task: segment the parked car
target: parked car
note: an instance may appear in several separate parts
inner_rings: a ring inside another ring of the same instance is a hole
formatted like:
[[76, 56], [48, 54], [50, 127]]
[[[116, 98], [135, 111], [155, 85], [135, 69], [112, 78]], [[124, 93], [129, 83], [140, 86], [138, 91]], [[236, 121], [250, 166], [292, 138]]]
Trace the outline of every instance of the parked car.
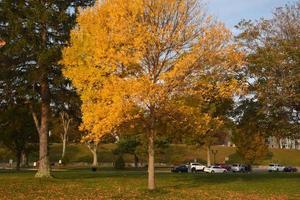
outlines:
[[187, 173], [188, 171], [188, 169], [187, 165], [178, 165], [180, 166], [176, 166], [171, 169], [171, 172], [178, 173]]
[[284, 172], [297, 172], [298, 171], [297, 168], [289, 166], [288, 166], [284, 168]]
[[221, 167], [217, 166], [208, 166], [210, 167], [205, 167], [204, 172], [209, 173], [226, 173], [227, 171], [227, 170]]
[[187, 171], [191, 172], [204, 171], [204, 169], [206, 166], [199, 163], [189, 163], [188, 168], [190, 169]]
[[246, 165], [240, 164], [233, 164], [231, 168], [231, 171], [234, 172], [246, 172]]
[[244, 165], [245, 171], [246, 172], [251, 172], [252, 170], [252, 166], [248, 164], [246, 164]]
[[231, 171], [231, 166], [223, 163], [218, 163], [220, 164], [215, 164], [215, 166], [218, 166], [227, 170], [227, 171]]
[[268, 171], [271, 172], [283, 172], [285, 167], [286, 166], [284, 166], [277, 164], [271, 163], [268, 167]]

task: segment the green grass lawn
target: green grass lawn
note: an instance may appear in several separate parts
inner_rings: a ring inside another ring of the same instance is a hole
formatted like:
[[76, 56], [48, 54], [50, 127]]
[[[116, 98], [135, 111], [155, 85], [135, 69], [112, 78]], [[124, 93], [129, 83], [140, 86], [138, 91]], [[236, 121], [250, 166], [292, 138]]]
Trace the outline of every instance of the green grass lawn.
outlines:
[[237, 199], [245, 200], [266, 199], [300, 199], [300, 174], [282, 174], [278, 173], [268, 174], [183, 174], [157, 173], [157, 190], [152, 192], [147, 191], [146, 187], [147, 179], [146, 172], [142, 171], [104, 171], [92, 172], [88, 170], [69, 170], [67, 171], [54, 173], [54, 178], [50, 180], [42, 180], [33, 178], [34, 172], [0, 172], [0, 199], [20, 199], [24, 200], [41, 199], [105, 199], [124, 199], [128, 200], [135, 199], [163, 199], [178, 200], [185, 199], [190, 200], [195, 199], [199, 200], [222, 199], [228, 199], [232, 200]]

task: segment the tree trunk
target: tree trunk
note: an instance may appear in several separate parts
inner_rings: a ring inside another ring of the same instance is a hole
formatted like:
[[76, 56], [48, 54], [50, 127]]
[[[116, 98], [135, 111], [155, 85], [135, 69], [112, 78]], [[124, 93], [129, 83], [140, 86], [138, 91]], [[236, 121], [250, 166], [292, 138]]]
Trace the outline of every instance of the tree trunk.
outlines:
[[210, 166], [211, 164], [211, 159], [210, 155], [211, 149], [209, 144], [207, 147], [207, 166]]
[[135, 168], [138, 168], [139, 159], [137, 155], [135, 153], [134, 156], [134, 162]]
[[283, 149], [282, 139], [280, 137], [279, 139], [279, 148], [282, 149]]
[[62, 144], [63, 144], [62, 148], [62, 152], [61, 159], [63, 160], [65, 156], [67, 140], [67, 138], [69, 127], [70, 124], [72, 119], [70, 117], [68, 113], [64, 111], [63, 111], [61, 112], [60, 113], [60, 114], [63, 126], [63, 133], [61, 135]]
[[90, 142], [92, 143], [87, 143], [87, 145], [93, 156], [92, 168], [93, 167], [97, 167], [98, 165], [97, 150], [98, 144], [96, 143]]
[[62, 152], [61, 159], [63, 160], [65, 156], [66, 149], [66, 145], [67, 139], [65, 134], [63, 139], [62, 143], [63, 141]]
[[35, 177], [40, 178], [49, 178], [51, 177], [48, 151], [48, 131], [49, 133], [48, 126], [49, 105], [50, 101], [50, 94], [47, 77], [44, 77], [41, 83], [41, 122], [39, 130], [39, 165], [38, 170], [35, 176]]
[[154, 190], [155, 188], [155, 176], [154, 159], [154, 138], [155, 136], [154, 131], [150, 131], [149, 137], [148, 140], [149, 140], [148, 143], [148, 189], [150, 190]]
[[21, 166], [24, 167], [28, 167], [28, 156], [26, 151], [22, 151], [21, 158]]
[[18, 150], [16, 154], [16, 171], [20, 171], [21, 159], [21, 154], [22, 156], [21, 151]]
[[276, 145], [275, 145], [277, 149], [280, 149], [281, 148], [280, 139], [279, 137], [275, 137], [276, 143]]
[[93, 156], [93, 161], [92, 165], [93, 167], [97, 167], [98, 165], [97, 151], [96, 147], [92, 152]]

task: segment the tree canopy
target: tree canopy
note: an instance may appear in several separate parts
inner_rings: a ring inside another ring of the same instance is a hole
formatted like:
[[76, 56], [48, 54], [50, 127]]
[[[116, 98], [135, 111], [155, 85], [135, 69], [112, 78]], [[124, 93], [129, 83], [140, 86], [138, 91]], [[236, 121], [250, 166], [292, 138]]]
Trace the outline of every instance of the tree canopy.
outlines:
[[70, 29], [74, 26], [76, 14], [79, 6], [86, 6], [91, 5], [94, 1], [69, 0], [63, 1], [49, 0], [45, 1], [25, 0], [21, 1], [9, 0], [2, 0], [0, 3], [0, 33], [1, 37], [7, 44], [0, 49], [0, 93], [1, 99], [0, 106], [4, 107], [10, 104], [14, 104], [17, 100], [30, 105], [32, 114], [40, 139], [39, 143], [40, 145], [39, 169], [36, 177], [50, 177], [50, 167], [48, 151], [48, 141], [50, 106], [54, 103], [57, 96], [63, 88], [67, 88], [67, 84], [61, 73], [61, 65], [57, 63], [61, 57], [61, 48], [65, 45], [69, 38]]
[[237, 27], [241, 30], [241, 34], [237, 37], [242, 44], [246, 54], [249, 79], [251, 79], [249, 90], [262, 105], [261, 111], [265, 113], [270, 121], [273, 121], [273, 130], [275, 135], [290, 136], [296, 135], [298, 131], [289, 131], [288, 125], [299, 129], [300, 117], [299, 104], [300, 106], [300, 53], [299, 49], [300, 45], [300, 1], [295, 2], [275, 10], [272, 18], [267, 20], [263, 19], [254, 22], [250, 21], [242, 21]]
[[203, 105], [209, 103], [213, 99], [232, 97], [234, 92], [239, 92], [240, 84], [235, 77], [235, 70], [240, 68], [243, 63], [243, 56], [238, 50], [238, 46], [233, 43], [231, 33], [222, 24], [205, 14], [201, 4], [195, 0], [110, 0], [104, 0], [92, 7], [81, 11], [77, 19], [77, 26], [71, 33], [70, 46], [64, 49], [62, 62], [65, 66], [64, 75], [71, 79], [79, 94], [83, 103], [82, 107], [83, 121], [81, 128], [89, 132], [90, 137], [99, 139], [106, 134], [117, 131], [122, 124], [132, 122], [141, 121], [144, 132], [148, 138], [149, 170], [149, 189], [154, 189], [154, 142], [156, 134], [165, 134], [160, 131], [159, 121], [164, 121], [175, 124], [181, 124], [199, 130], [206, 130], [206, 125], [212, 120], [217, 120], [205, 112]]

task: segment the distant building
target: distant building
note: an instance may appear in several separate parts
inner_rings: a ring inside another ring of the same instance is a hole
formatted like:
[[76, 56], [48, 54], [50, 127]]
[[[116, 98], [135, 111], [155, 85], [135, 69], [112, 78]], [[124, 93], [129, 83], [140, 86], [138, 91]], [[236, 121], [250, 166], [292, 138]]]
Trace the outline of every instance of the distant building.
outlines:
[[269, 148], [286, 149], [295, 149], [300, 150], [300, 139], [296, 139], [288, 138], [277, 139], [276, 137], [269, 137], [267, 143], [268, 141]]
[[[266, 141], [269, 147], [269, 148], [276, 149], [293, 149], [300, 150], [300, 139], [286, 138], [276, 139], [278, 138], [270, 136]], [[235, 147], [235, 144], [232, 142], [231, 135], [228, 135], [225, 140], [224, 145], [230, 147]]]

